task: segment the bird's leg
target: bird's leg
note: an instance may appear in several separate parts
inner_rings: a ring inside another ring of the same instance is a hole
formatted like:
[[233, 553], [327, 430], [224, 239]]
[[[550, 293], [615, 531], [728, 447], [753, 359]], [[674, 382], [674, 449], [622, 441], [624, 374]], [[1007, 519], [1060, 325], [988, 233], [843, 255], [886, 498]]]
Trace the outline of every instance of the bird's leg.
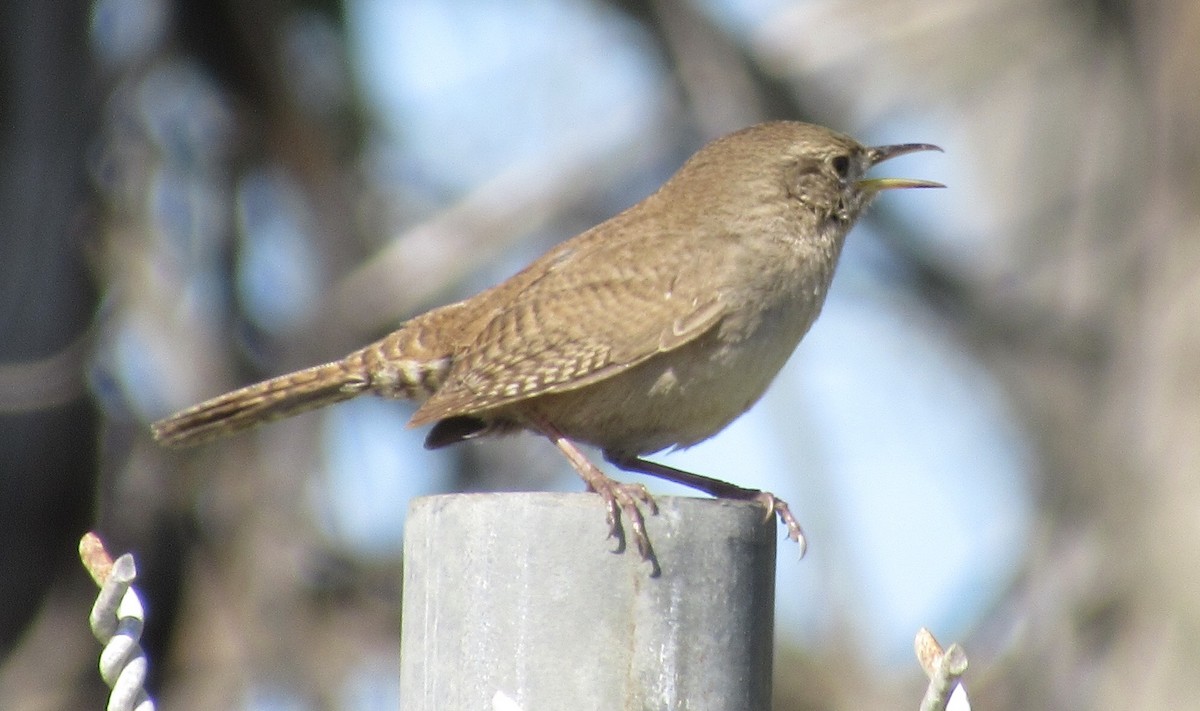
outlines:
[[806, 553], [807, 543], [802, 528], [791, 512], [786, 502], [772, 494], [761, 490], [745, 488], [720, 480], [696, 474], [640, 458], [606, 451], [604, 455], [609, 462], [626, 471], [633, 471], [665, 479], [705, 492], [714, 497], [738, 500], [759, 501], [766, 507], [768, 519], [774, 515], [778, 515], [780, 522], [787, 528], [789, 538], [799, 544], [801, 558]]
[[534, 416], [528, 418], [537, 429], [561, 450], [590, 489], [604, 499], [607, 509], [607, 522], [609, 526], [609, 537], [618, 539], [619, 550], [624, 550], [625, 540], [620, 518], [623, 512], [632, 530], [633, 538], [639, 553], [643, 559], [651, 562], [657, 572], [658, 566], [645, 527], [643, 515], [639, 506], [639, 502], [647, 507], [652, 515], [658, 513], [656, 504], [644, 485], [619, 482], [607, 476], [597, 467], [568, 439], [550, 423], [539, 417]]

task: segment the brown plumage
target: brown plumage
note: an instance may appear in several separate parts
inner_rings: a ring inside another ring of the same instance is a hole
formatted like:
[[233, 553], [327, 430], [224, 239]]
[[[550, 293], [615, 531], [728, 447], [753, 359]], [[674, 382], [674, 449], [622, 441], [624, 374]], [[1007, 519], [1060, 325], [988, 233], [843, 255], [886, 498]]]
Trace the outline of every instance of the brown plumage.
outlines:
[[282, 376], [223, 395], [151, 425], [156, 438], [168, 445], [184, 446], [365, 393], [423, 401], [410, 425], [434, 424], [426, 446], [439, 447], [476, 436], [526, 429], [546, 435], [567, 455], [586, 482], [607, 500], [612, 533], [621, 535], [619, 517], [624, 511], [643, 557], [651, 555], [638, 504], [654, 507], [644, 488], [616, 483], [587, 461], [572, 442], [595, 444], [617, 466], [679, 481], [717, 496], [761, 500], [785, 522], [793, 539], [802, 540], [800, 529], [784, 504], [772, 495], [669, 468], [639, 457], [665, 448], [690, 446], [715, 434], [756, 402], [820, 312], [847, 231], [877, 193], [888, 188], [941, 187], [930, 181], [864, 178], [866, 169], [892, 156], [937, 148], [923, 143], [869, 148], [825, 128], [796, 122], [774, 122], [753, 126], [712, 142], [694, 156], [656, 192], [633, 207], [554, 248], [510, 279], [480, 294], [410, 319], [392, 334], [336, 362]]

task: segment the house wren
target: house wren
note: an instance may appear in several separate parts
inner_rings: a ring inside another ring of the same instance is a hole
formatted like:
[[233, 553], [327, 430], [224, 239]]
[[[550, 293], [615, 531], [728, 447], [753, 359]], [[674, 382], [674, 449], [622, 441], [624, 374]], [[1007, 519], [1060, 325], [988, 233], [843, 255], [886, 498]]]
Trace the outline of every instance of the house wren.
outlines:
[[574, 444], [595, 444], [615, 466], [679, 482], [719, 497], [761, 501], [804, 549], [802, 531], [784, 502], [772, 495], [643, 460], [641, 455], [697, 444], [721, 430], [758, 400], [820, 312], [847, 232], [880, 190], [944, 186], [930, 181], [863, 176], [875, 164], [909, 152], [941, 149], [927, 144], [903, 144], [869, 148], [826, 128], [798, 122], [771, 122], [750, 127], [707, 144], [655, 193], [616, 216], [554, 248], [508, 280], [477, 295], [412, 318], [388, 336], [337, 361], [276, 377], [211, 399], [152, 425], [154, 437], [168, 446], [185, 446], [366, 393], [422, 401], [409, 426], [432, 424], [425, 447], [436, 448], [477, 437], [528, 429], [549, 438], [566, 456], [587, 484], [606, 501], [609, 532], [623, 545], [622, 513], [644, 558], [653, 558], [640, 507], [655, 511], [654, 501], [642, 485], [623, 484], [604, 475]]

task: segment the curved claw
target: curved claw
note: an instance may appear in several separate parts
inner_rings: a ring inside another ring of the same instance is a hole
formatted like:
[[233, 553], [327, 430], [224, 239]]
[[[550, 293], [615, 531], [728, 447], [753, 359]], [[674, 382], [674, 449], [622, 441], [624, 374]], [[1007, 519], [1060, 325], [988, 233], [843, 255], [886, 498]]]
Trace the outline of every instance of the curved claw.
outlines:
[[807, 549], [807, 541], [802, 528], [791, 512], [786, 502], [778, 498], [769, 492], [760, 491], [753, 498], [762, 503], [767, 511], [765, 521], [777, 514], [780, 521], [787, 529], [787, 537], [799, 545], [801, 559], [805, 556]]
[[642, 558], [652, 564], [652, 576], [657, 576], [661, 571], [649, 540], [639, 502], [647, 507], [655, 516], [658, 512], [657, 504], [644, 485], [617, 482], [603, 473], [584, 456], [582, 452], [551, 423], [532, 412], [525, 415], [552, 441], [568, 459], [592, 492], [600, 495], [604, 500], [607, 512], [606, 521], [609, 527], [609, 538], [617, 538], [618, 544], [617, 553], [625, 550], [625, 539], [620, 517], [623, 512], [633, 532], [634, 541]]
[[591, 482], [591, 488], [604, 499], [608, 513], [609, 537], [618, 539], [620, 543], [618, 552], [624, 549], [624, 533], [621, 523], [622, 513], [632, 532], [632, 537], [642, 559], [653, 561], [654, 555], [646, 529], [643, 515], [638, 503], [645, 505], [654, 516], [658, 511], [656, 503], [644, 485], [622, 483], [606, 477], [601, 481]]
[[760, 502], [767, 508], [766, 521], [776, 514], [787, 529], [789, 538], [799, 544], [801, 558], [805, 553], [808, 546], [802, 529], [785, 502], [770, 493], [755, 489], [744, 488], [727, 482], [700, 475], [637, 457], [624, 455], [618, 452], [605, 451], [605, 457], [622, 469], [644, 473], [698, 489], [716, 497], [735, 500]]

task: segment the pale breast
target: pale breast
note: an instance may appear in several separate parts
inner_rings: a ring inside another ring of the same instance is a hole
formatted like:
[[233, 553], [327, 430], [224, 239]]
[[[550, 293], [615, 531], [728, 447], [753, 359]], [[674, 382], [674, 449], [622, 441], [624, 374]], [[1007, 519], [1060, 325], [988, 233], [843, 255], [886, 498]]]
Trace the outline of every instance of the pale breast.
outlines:
[[816, 315], [812, 303], [802, 307], [760, 313], [755, 327], [734, 337], [718, 328], [680, 348], [652, 358], [619, 375], [570, 392], [536, 398], [536, 408], [570, 438], [624, 454], [641, 455], [672, 447], [687, 447], [713, 436], [756, 403], [793, 351]]

